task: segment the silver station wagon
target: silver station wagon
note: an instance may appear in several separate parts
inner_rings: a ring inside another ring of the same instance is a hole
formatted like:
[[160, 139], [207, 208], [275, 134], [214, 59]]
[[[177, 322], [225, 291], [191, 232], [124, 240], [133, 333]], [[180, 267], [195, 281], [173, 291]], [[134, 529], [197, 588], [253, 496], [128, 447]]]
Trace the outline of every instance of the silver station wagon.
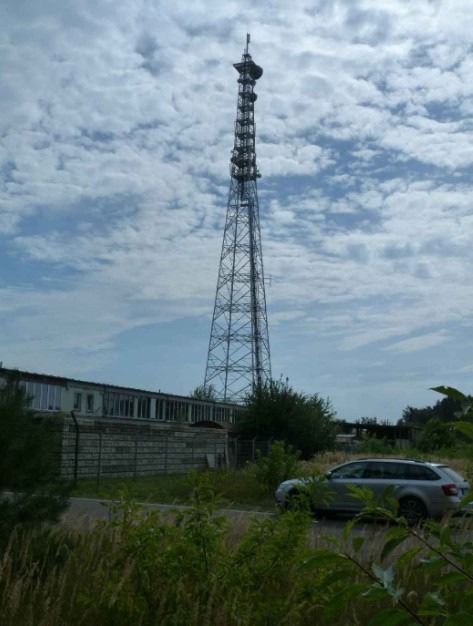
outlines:
[[[459, 502], [469, 491], [469, 483], [454, 470], [444, 463], [426, 462], [412, 459], [366, 458], [345, 463], [335, 467], [326, 473], [328, 491], [333, 493], [329, 503], [311, 502], [313, 510], [349, 513], [358, 513], [364, 505], [352, 496], [348, 487], [352, 485], [371, 488], [376, 498], [380, 498], [387, 486], [395, 486], [394, 496], [399, 502], [398, 513], [413, 524], [429, 517], [440, 518], [447, 514], [460, 512]], [[275, 492], [276, 500], [280, 507], [288, 508], [293, 500], [303, 492], [306, 481], [302, 479], [294, 479], [282, 482]]]

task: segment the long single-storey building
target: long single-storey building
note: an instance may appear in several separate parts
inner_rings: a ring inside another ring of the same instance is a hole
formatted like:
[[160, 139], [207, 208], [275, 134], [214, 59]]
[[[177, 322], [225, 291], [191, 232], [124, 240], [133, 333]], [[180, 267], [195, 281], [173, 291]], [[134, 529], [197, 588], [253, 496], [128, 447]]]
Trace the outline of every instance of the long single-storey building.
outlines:
[[155, 420], [161, 422], [229, 428], [236, 422], [243, 407], [232, 404], [199, 399], [183, 396], [127, 387], [93, 382], [0, 367], [0, 382], [11, 376], [16, 376], [26, 391], [31, 408], [39, 412], [43, 411], [50, 413], [60, 412], [69, 414], [72, 410], [77, 417], [129, 418], [140, 420]]

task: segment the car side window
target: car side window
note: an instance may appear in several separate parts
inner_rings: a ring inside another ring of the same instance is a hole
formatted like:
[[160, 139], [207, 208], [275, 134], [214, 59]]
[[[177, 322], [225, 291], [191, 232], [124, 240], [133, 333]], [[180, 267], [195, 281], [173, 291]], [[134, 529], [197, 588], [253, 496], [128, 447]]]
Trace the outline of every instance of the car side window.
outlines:
[[360, 478], [364, 476], [364, 473], [368, 463], [362, 462], [357, 463], [351, 463], [338, 468], [332, 471], [330, 477], [332, 479], [341, 479]]
[[399, 479], [401, 476], [401, 469], [397, 463], [385, 462], [380, 461], [378, 462], [370, 462], [366, 471], [364, 475], [364, 478], [376, 479], [393, 480]]
[[404, 478], [408, 480], [428, 480], [432, 481], [434, 480], [438, 480], [439, 476], [430, 468], [422, 465], [404, 464]]

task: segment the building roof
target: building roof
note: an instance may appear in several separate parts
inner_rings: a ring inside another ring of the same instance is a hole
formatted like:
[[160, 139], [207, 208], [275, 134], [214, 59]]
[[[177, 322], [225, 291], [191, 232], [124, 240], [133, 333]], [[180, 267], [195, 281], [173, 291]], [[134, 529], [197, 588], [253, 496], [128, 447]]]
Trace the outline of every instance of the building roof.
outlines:
[[216, 404], [222, 404], [230, 406], [239, 406], [228, 402], [223, 402], [197, 398], [193, 398], [173, 393], [162, 392], [161, 390], [155, 391], [106, 383], [100, 383], [78, 379], [63, 377], [54, 375], [28, 371], [15, 368], [10, 368], [0, 367], [0, 377], [13, 373], [43, 382], [60, 385], [66, 387], [70, 384], [81, 386], [89, 386], [99, 388], [103, 390], [104, 388], [114, 390], [139, 394], [148, 394], [165, 396], [189, 401], [190, 399], [194, 402], [213, 402]]

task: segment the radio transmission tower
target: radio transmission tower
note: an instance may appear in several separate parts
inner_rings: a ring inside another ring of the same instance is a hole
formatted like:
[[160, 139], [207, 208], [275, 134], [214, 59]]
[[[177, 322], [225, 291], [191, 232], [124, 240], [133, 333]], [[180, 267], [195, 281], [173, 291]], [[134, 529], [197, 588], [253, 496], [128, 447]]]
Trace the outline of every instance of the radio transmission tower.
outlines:
[[256, 166], [254, 104], [257, 98], [254, 88], [257, 80], [264, 74], [262, 68], [256, 65], [248, 51], [251, 36], [247, 35], [247, 42], [241, 61], [233, 65], [238, 73], [238, 99], [234, 138], [234, 145], [230, 162], [230, 183], [227, 210], [208, 353], [204, 386], [212, 386], [218, 399], [233, 402], [241, 402], [245, 395], [271, 378], [270, 352], [264, 278], [257, 185], [260, 174]]

